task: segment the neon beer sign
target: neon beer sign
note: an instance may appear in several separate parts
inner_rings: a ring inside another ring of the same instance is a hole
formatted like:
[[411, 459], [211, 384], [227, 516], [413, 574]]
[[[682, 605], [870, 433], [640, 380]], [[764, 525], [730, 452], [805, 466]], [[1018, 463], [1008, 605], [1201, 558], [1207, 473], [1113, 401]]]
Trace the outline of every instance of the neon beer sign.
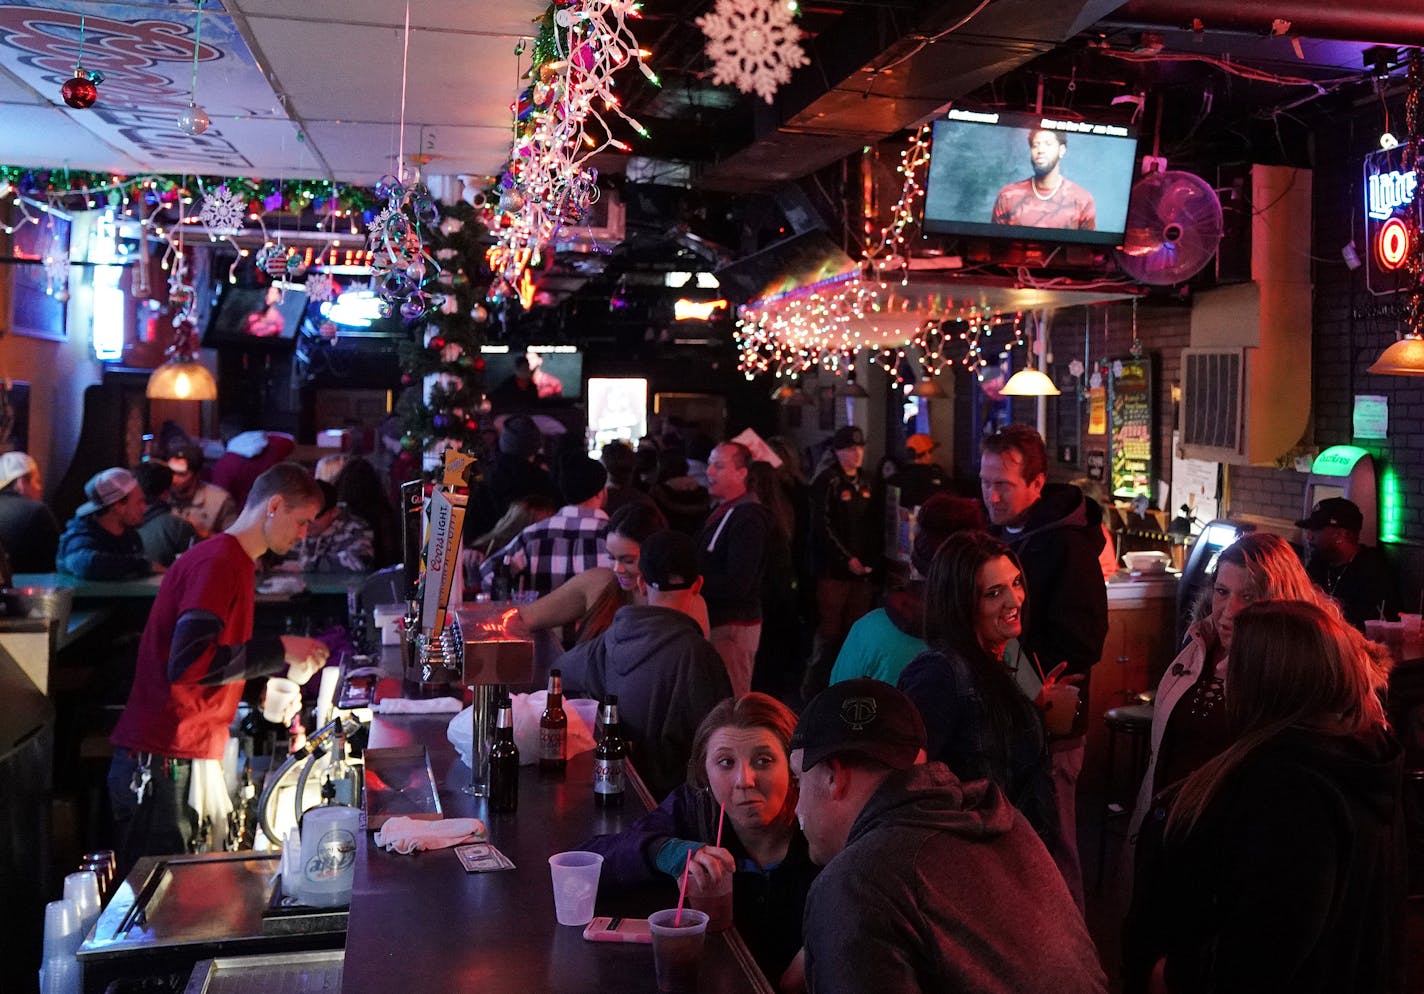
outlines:
[[1371, 152], [1364, 157], [1362, 181], [1366, 249], [1365, 262], [1368, 289], [1376, 295], [1393, 294], [1403, 289], [1411, 253], [1410, 212], [1417, 209], [1415, 200], [1419, 179], [1417, 170], [1403, 170], [1403, 148]]

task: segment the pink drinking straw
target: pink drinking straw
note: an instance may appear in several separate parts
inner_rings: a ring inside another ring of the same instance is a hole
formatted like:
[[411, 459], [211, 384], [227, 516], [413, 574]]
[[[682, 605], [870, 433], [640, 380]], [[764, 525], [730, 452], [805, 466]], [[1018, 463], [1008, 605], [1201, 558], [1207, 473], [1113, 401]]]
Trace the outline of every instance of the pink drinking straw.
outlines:
[[687, 859], [681, 881], [680, 888], [679, 899], [676, 911], [674, 926], [679, 927], [687, 889], [691, 858], [696, 851], [691, 849], [688, 853]]
[[720, 848], [725, 814], [725, 804], [720, 806], [718, 827], [717, 832], [715, 846]]

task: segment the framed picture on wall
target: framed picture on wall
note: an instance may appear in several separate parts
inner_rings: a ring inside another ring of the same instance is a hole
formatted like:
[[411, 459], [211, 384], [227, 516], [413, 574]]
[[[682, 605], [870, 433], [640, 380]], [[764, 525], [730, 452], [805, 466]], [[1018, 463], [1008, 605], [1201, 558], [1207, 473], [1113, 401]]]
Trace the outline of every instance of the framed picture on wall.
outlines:
[[10, 301], [9, 329], [17, 334], [62, 341], [66, 338], [66, 303], [68, 295], [68, 268], [62, 264], [69, 256], [71, 223], [68, 215], [52, 208], [45, 212], [32, 201], [16, 198], [11, 206], [8, 224], [13, 227], [10, 256], [16, 261], [9, 267], [12, 274]]

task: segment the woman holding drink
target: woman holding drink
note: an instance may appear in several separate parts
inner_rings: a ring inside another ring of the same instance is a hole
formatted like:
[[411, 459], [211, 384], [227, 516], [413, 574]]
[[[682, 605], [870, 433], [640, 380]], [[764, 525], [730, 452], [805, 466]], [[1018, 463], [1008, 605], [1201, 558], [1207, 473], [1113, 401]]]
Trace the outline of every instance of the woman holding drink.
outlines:
[[931, 563], [925, 589], [925, 638], [930, 648], [910, 662], [900, 676], [898, 687], [915, 703], [924, 721], [928, 739], [928, 760], [943, 762], [962, 780], [991, 779], [1030, 822], [1056, 859], [1060, 837], [1047, 751], [1048, 735], [1041, 709], [1052, 698], [1062, 711], [1072, 711], [1071, 693], [1061, 696], [1054, 691], [1056, 671], [1045, 680], [1036, 663], [1018, 649], [1027, 594], [1020, 561], [1010, 548], [984, 532], [958, 532], [943, 543]]
[[604, 855], [603, 880], [626, 885], [665, 879], [678, 885], [686, 874], [688, 905], [709, 912], [709, 931], [735, 923], [766, 977], [799, 987], [793, 975], [784, 977], [801, 947], [801, 927], [806, 896], [818, 869], [809, 859], [806, 841], [795, 820], [797, 792], [790, 773], [788, 744], [796, 722], [795, 715], [777, 700], [758, 692], [722, 701], [702, 720], [693, 742], [688, 781], [621, 834], [596, 837], [586, 848]]

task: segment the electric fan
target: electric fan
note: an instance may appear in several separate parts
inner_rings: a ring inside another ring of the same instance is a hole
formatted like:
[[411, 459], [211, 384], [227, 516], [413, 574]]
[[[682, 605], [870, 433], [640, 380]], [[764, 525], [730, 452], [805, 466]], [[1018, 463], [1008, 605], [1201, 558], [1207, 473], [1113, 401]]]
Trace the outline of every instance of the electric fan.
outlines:
[[1223, 231], [1222, 207], [1214, 189], [1197, 175], [1179, 171], [1164, 171], [1151, 173], [1135, 185], [1131, 193], [1123, 245], [1116, 253], [1119, 267], [1137, 282], [1154, 285], [1171, 285], [1189, 278], [1203, 269], [1217, 250]]

